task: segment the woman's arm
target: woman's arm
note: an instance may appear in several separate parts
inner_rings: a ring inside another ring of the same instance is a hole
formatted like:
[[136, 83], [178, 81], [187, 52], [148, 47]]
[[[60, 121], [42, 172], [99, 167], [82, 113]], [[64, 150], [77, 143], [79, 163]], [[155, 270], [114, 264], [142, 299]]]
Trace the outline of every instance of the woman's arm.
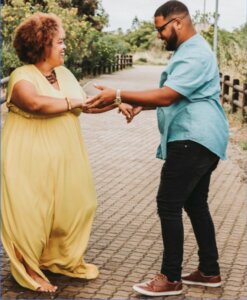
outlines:
[[[10, 101], [18, 107], [28, 112], [38, 114], [54, 114], [61, 113], [65, 112], [69, 110], [69, 105], [65, 98], [64, 99], [46, 96], [40, 96], [37, 92], [33, 84], [29, 82], [24, 80], [19, 80], [14, 86], [11, 97]], [[82, 99], [77, 99], [69, 98], [71, 109], [78, 108], [83, 109]]]
[[83, 112], [86, 113], [91, 113], [95, 114], [98, 113], [102, 113], [113, 109], [117, 107], [118, 107], [118, 111], [122, 113], [125, 116], [128, 123], [132, 120], [135, 114], [134, 115], [134, 110], [133, 106], [130, 105], [125, 103], [121, 103], [120, 105], [113, 104], [106, 106], [102, 108], [89, 108], [86, 106], [83, 107]]

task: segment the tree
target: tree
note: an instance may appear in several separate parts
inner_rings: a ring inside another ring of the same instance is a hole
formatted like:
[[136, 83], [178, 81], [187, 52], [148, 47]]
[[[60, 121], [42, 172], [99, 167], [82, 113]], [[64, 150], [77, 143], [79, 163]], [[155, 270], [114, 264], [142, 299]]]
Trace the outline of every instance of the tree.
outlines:
[[[234, 76], [240, 79], [245, 80], [247, 79], [247, 67], [245, 62], [247, 54], [247, 23], [238, 29], [237, 29], [232, 32], [222, 29], [218, 29], [218, 47], [217, 56], [219, 67], [222, 73], [226, 73], [229, 75]], [[213, 42], [214, 28], [212, 24], [207, 31], [202, 31], [201, 33], [211, 46], [212, 48]]]
[[138, 20], [138, 24], [136, 21], [135, 24], [137, 24], [133, 27], [137, 27], [127, 32], [125, 39], [126, 41], [130, 43], [130, 44], [134, 50], [139, 49], [145, 50], [149, 49], [149, 48], [156, 37], [156, 33], [154, 31], [154, 27], [152, 22], [144, 21], [139, 22]]
[[194, 25], [201, 24], [213, 24], [213, 17], [212, 13], [205, 13], [205, 14], [200, 12], [198, 9], [192, 17], [192, 21]]
[[138, 29], [139, 25], [140, 27], [140, 22], [137, 16], [135, 16], [132, 22], [131, 29], [131, 31]]
[[59, 0], [60, 5], [64, 8], [74, 7], [77, 8], [77, 15], [80, 16], [85, 16], [85, 20], [89, 22], [98, 30], [102, 30], [102, 29], [108, 22], [108, 16], [105, 12], [102, 6], [101, 0]]
[[[79, 79], [84, 75], [82, 67], [89, 63], [91, 67], [99, 63], [105, 62], [108, 64], [114, 60], [116, 53], [126, 53], [129, 46], [123, 39], [116, 36], [112, 37], [105, 33], [100, 31], [99, 28], [103, 28], [105, 21], [104, 16], [100, 15], [95, 11], [91, 17], [99, 24], [98, 28], [93, 26], [86, 14], [78, 15], [78, 8], [72, 5], [72, 0], [63, 0], [64, 6], [66, 1], [67, 7], [62, 6], [60, 0], [12, 0], [3, 5], [1, 13], [3, 27], [2, 28], [2, 58], [3, 64], [1, 70], [1, 77], [8, 76], [11, 71], [22, 64], [19, 60], [12, 45], [13, 41], [14, 30], [25, 18], [38, 11], [55, 13], [61, 18], [66, 34], [66, 50], [65, 63], [69, 68]], [[86, 13], [93, 13], [89, 9]]]

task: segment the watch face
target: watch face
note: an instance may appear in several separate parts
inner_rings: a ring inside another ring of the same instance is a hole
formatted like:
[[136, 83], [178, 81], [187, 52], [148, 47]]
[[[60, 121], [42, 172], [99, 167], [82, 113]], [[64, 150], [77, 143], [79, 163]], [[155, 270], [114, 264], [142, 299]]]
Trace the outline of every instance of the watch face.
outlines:
[[118, 105], [120, 105], [122, 101], [121, 102], [121, 98], [116, 98], [115, 100], [115, 104]]

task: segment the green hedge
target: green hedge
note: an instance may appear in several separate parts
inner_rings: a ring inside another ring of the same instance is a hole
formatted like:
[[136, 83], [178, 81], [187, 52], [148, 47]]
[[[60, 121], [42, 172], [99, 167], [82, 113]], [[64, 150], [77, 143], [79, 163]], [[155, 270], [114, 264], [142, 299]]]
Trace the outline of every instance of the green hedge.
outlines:
[[[85, 73], [86, 67], [93, 67], [99, 64], [110, 64], [114, 59], [116, 54], [126, 54], [129, 50], [128, 42], [127, 44], [113, 34], [101, 32], [88, 21], [88, 16], [78, 15], [77, 12], [77, 8], [70, 6], [63, 9], [58, 0], [41, 1], [46, 5], [40, 5], [33, 1], [14, 0], [7, 2], [9, 3], [2, 6], [2, 22], [3, 26], [2, 31], [2, 59], [3, 63], [1, 73], [1, 77], [8, 76], [11, 71], [22, 64], [19, 60], [12, 45], [13, 39], [13, 34], [15, 29], [22, 21], [33, 13], [40, 11], [45, 12], [52, 12], [59, 16], [62, 20], [66, 35], [65, 43], [67, 48], [66, 47], [65, 65], [68, 66], [78, 79], [83, 77]], [[97, 24], [102, 24], [101, 28], [106, 25], [107, 21], [105, 16], [96, 15], [92, 17], [97, 21]]]

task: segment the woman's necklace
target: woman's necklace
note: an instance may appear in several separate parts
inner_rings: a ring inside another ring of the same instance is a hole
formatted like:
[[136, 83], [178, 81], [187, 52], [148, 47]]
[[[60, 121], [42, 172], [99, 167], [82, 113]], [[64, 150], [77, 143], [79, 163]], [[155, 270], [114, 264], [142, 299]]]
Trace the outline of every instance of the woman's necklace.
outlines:
[[53, 84], [57, 82], [57, 79], [55, 71], [53, 70], [50, 75], [45, 75], [46, 79], [48, 80], [50, 84]]

